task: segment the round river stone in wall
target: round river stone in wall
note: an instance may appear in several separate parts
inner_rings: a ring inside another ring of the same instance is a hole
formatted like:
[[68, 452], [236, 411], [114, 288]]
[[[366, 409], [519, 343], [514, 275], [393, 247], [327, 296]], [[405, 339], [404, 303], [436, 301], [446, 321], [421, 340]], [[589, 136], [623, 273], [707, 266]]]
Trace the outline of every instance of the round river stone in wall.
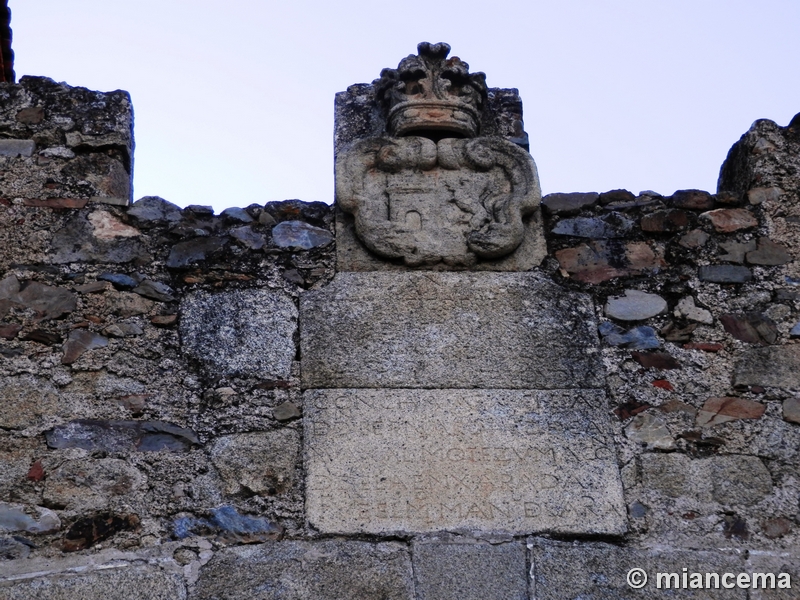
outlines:
[[612, 297], [609, 298], [605, 307], [605, 313], [608, 317], [624, 321], [636, 321], [646, 319], [655, 316], [667, 310], [667, 302], [660, 296], [635, 290], [625, 290], [625, 295]]
[[181, 322], [180, 329], [182, 346], [187, 355], [201, 362], [210, 376], [257, 376], [264, 379], [285, 379], [289, 377], [292, 361], [295, 355], [295, 345], [294, 338], [297, 327], [297, 309], [292, 299], [281, 293], [269, 290], [250, 289], [232, 291], [214, 294], [202, 291], [188, 295], [181, 304]]

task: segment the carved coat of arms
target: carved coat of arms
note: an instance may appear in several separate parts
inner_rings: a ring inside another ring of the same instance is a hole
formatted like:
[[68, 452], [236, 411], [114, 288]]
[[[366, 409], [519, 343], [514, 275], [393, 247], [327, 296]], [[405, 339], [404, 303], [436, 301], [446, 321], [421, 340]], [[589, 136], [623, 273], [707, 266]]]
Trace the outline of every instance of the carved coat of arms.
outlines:
[[353, 217], [356, 236], [374, 255], [410, 266], [428, 266], [441, 264], [454, 268], [468, 268], [481, 261], [499, 259], [516, 251], [525, 236], [524, 218], [539, 209], [541, 194], [535, 163], [527, 151], [502, 136], [479, 136], [481, 113], [487, 94], [484, 73], [469, 73], [468, 65], [456, 57], [447, 59], [450, 48], [447, 44], [419, 44], [419, 55], [406, 57], [396, 69], [385, 69], [373, 84], [386, 119], [386, 135], [357, 140], [338, 155], [336, 166], [336, 197], [339, 208]]

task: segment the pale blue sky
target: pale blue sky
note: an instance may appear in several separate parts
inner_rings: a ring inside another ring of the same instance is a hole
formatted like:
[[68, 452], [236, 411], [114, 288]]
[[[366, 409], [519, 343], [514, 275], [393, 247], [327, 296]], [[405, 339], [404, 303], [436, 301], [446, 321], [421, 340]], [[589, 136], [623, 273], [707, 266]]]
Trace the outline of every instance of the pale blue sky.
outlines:
[[719, 167], [731, 145], [759, 118], [769, 118], [784, 126], [800, 109], [800, 3], [796, 0], [621, 0], [463, 1], [458, 3], [345, 1], [340, 2], [219, 0], [10, 0], [17, 75], [43, 75], [96, 90], [126, 89], [132, 94], [136, 116], [135, 197], [159, 195], [180, 205], [209, 203], [217, 209], [291, 198], [333, 201], [332, 127], [334, 94], [353, 83], [372, 81], [383, 67], [393, 67], [421, 41], [446, 41], [475, 70], [485, 71], [490, 87], [519, 87], [524, 103], [525, 121], [544, 191], [654, 190], [666, 194], [685, 188], [715, 189]]

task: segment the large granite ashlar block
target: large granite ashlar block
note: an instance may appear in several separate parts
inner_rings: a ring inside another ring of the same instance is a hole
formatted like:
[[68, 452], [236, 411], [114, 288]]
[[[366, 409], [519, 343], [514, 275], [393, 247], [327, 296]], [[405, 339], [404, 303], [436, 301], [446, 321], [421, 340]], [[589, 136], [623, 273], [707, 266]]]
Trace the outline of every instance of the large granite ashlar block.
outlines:
[[413, 547], [413, 561], [417, 595], [418, 600], [528, 600], [528, 573], [526, 567], [526, 550], [524, 545], [518, 541], [495, 544], [464, 541], [449, 542], [435, 540], [415, 541]]
[[305, 391], [305, 457], [307, 472], [307, 513], [310, 525], [325, 533], [358, 533], [427, 532], [457, 530], [522, 534], [540, 532], [619, 535], [627, 531], [624, 502], [605, 396], [602, 390], [410, 390], [340, 389]]
[[[53, 572], [51, 567], [58, 562], [51, 562], [47, 569], [34, 574], [19, 574], [14, 577], [4, 578], [5, 573], [0, 568], [0, 597], [4, 600], [64, 600], [68, 599], [95, 600], [138, 600], [144, 598], [151, 600], [186, 600], [187, 596], [183, 579], [179, 574], [171, 573], [152, 566], [126, 566], [123, 560], [117, 565], [105, 565], [96, 569], [83, 566], [77, 567], [71, 572]], [[13, 570], [14, 563], [8, 563]]]
[[414, 587], [411, 561], [405, 546], [395, 543], [372, 543], [338, 540], [323, 540], [315, 542], [291, 540], [226, 548], [216, 553], [210, 561], [202, 567], [192, 600], [373, 600], [414, 600]]
[[[752, 569], [745, 561], [745, 552], [734, 550], [679, 550], [668, 548], [644, 548], [622, 547], [599, 543], [562, 543], [531, 539], [531, 574], [533, 586], [531, 597], [540, 600], [657, 600], [709, 599], [742, 600], [763, 597], [756, 595], [763, 590], [749, 590], [738, 585], [736, 577], [741, 573], [751, 574], [762, 569]], [[763, 598], [797, 598], [781, 594], [787, 590], [769, 589]]]
[[302, 379], [304, 388], [462, 388], [507, 389], [582, 389], [603, 387], [603, 373], [593, 306], [589, 296], [568, 291], [535, 273], [372, 272], [368, 273], [339, 273], [327, 287], [304, 293], [300, 303], [302, 368]]

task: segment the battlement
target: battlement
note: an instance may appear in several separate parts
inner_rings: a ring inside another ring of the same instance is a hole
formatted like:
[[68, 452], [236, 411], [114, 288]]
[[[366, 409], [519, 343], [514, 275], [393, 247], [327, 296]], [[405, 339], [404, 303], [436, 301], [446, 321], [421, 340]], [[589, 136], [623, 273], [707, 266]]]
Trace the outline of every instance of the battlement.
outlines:
[[[515, 90], [488, 90], [473, 136], [452, 138], [396, 127], [374, 86], [355, 86], [336, 97], [337, 196], [333, 205], [289, 200], [215, 212], [204, 205], [182, 208], [154, 196], [131, 201], [133, 114], [128, 93], [91, 91], [24, 76], [19, 83], [0, 83], [0, 596], [15, 598], [80, 598], [549, 599], [633, 596], [625, 575], [636, 566], [648, 572], [781, 573], [800, 586], [797, 500], [800, 490], [800, 125], [758, 120], [728, 153], [715, 191], [564, 193], [541, 196], [534, 162], [525, 148], [521, 104]], [[660, 597], [652, 582], [642, 597]]]

